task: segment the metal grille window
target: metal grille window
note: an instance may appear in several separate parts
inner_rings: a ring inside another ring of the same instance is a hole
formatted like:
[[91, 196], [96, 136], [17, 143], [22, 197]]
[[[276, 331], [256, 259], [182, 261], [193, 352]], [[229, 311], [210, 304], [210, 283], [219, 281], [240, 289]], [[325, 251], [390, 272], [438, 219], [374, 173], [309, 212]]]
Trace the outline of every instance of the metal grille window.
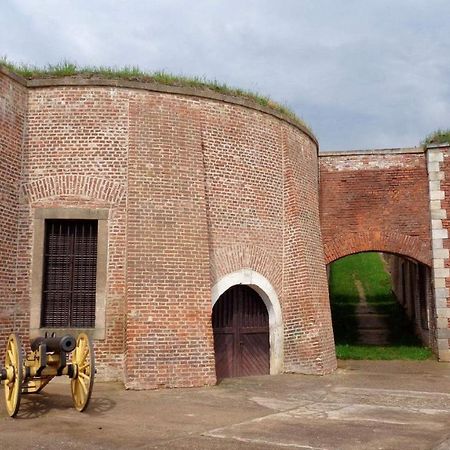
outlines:
[[96, 292], [97, 246], [98, 224], [97, 220], [52, 220], [45, 220], [45, 233], [44, 262], [41, 327], [66, 327], [89, 328], [95, 326]]

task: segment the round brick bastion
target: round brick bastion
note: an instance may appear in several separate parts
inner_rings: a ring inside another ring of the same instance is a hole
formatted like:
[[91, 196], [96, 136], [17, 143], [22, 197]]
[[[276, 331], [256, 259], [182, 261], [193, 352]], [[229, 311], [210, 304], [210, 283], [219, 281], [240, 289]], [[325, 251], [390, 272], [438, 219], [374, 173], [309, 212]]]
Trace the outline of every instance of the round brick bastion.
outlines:
[[[244, 285], [254, 290], [268, 311], [268, 373], [292, 372], [321, 374], [331, 372], [336, 366], [319, 218], [317, 140], [305, 126], [275, 110], [250, 100], [205, 89], [93, 77], [44, 78], [28, 80], [0, 69], [0, 99], [5, 107], [2, 133], [7, 137], [7, 154], [0, 155], [3, 171], [8, 171], [11, 195], [7, 208], [9, 216], [18, 220], [18, 233], [11, 224], [15, 221], [2, 218], [14, 256], [5, 263], [18, 272], [13, 281], [0, 272], [0, 285], [14, 285], [12, 294], [0, 300], [6, 309], [14, 304], [15, 317], [5, 318], [1, 343], [10, 329], [20, 330], [24, 340], [46, 331], [75, 332], [85, 328], [94, 339], [99, 378], [121, 380], [131, 389], [215, 384], [217, 367], [227, 358], [242, 358], [229, 349], [215, 347], [212, 319], [213, 307], [231, 287]], [[43, 325], [44, 314], [58, 314], [58, 305], [44, 308], [43, 280], [48, 277], [45, 264], [47, 226], [51, 221], [87, 221], [98, 221], [95, 287], [95, 323], [87, 327], [59, 326]], [[235, 333], [224, 345], [237, 346]], [[248, 341], [246, 349], [251, 358], [253, 344]]]

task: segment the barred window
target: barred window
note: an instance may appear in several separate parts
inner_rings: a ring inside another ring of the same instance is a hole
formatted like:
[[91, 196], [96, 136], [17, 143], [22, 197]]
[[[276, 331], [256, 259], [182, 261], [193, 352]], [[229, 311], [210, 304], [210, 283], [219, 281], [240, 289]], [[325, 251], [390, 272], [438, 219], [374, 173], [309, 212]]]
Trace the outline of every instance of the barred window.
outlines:
[[78, 328], [90, 328], [95, 326], [97, 254], [98, 221], [94, 220], [46, 219], [45, 224], [45, 233], [43, 279], [41, 318], [41, 327]]

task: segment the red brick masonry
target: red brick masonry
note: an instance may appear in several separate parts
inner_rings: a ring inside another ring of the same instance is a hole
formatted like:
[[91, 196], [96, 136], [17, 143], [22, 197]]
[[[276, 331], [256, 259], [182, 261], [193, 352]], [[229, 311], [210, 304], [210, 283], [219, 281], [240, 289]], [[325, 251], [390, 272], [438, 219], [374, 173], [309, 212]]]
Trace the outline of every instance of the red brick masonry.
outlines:
[[321, 222], [326, 262], [329, 263], [343, 256], [357, 252], [374, 250], [395, 253], [412, 258], [431, 266], [431, 246], [428, 180], [425, 152], [420, 148], [395, 151], [362, 152], [322, 153], [319, 159], [320, 169], [320, 202]]
[[2, 175], [0, 213], [0, 354], [8, 332], [17, 331], [27, 341], [30, 327], [36, 212], [44, 208], [106, 210], [108, 235], [105, 323], [105, 335], [95, 341], [100, 378], [124, 380], [127, 386], [134, 389], [211, 384], [215, 382], [213, 339], [211, 326], [212, 292], [229, 274], [250, 271], [257, 274], [278, 298], [284, 342], [276, 355], [284, 371], [325, 374], [336, 367], [325, 264], [352, 253], [373, 250], [400, 254], [431, 266], [430, 205], [426, 156], [422, 149], [317, 154], [319, 144], [309, 130], [284, 116], [246, 100], [202, 90], [125, 81], [80, 78], [25, 80], [0, 68], [0, 171]]
[[108, 209], [108, 247], [105, 337], [95, 342], [100, 377], [108, 379], [123, 379], [130, 388], [193, 386], [215, 383], [214, 357], [211, 322], [212, 288], [226, 275], [249, 268], [266, 278], [275, 291], [282, 309], [284, 331], [284, 370], [320, 374], [332, 371], [336, 365], [329, 308], [326, 274], [319, 220], [317, 142], [308, 130], [275, 112], [242, 99], [198, 90], [158, 86], [132, 82], [70, 78], [26, 81], [2, 70], [0, 74], [0, 134], [3, 140], [0, 168], [5, 174], [3, 213], [0, 218], [5, 233], [1, 238], [2, 255], [0, 281], [4, 294], [0, 299], [0, 343], [12, 329], [21, 333], [25, 341], [29, 334], [35, 212], [40, 208]]

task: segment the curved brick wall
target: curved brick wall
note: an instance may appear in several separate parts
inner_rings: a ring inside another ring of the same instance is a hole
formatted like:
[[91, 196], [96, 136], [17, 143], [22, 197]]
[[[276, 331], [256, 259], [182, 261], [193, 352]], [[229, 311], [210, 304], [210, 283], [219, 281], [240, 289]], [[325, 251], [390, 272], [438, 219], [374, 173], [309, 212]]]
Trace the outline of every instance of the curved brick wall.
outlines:
[[[30, 319], [30, 282], [33, 246], [33, 220], [37, 208], [100, 208], [109, 210], [109, 229], [105, 339], [96, 340], [96, 352], [102, 378], [123, 379], [130, 388], [153, 388], [161, 386], [188, 386], [215, 383], [211, 322], [211, 287], [226, 274], [248, 268], [260, 273], [271, 283], [281, 303], [284, 325], [284, 370], [323, 374], [334, 369], [335, 361], [328, 300], [325, 267], [319, 224], [317, 146], [315, 139], [305, 130], [277, 114], [241, 99], [178, 88], [145, 85], [141, 83], [64, 79], [28, 81], [27, 137], [23, 148], [18, 227], [17, 289], [14, 328], [26, 333]], [[0, 72], [0, 79], [12, 80]]]
[[19, 195], [18, 188], [21, 177], [21, 162], [27, 110], [27, 91], [25, 87], [10, 77], [2, 76], [0, 72], [0, 175], [1, 179], [0, 188], [0, 226], [1, 230], [0, 239], [0, 366], [3, 363], [7, 337], [9, 333], [15, 329], [20, 332], [24, 332], [26, 328], [21, 329], [13, 323], [17, 303], [16, 296], [16, 272]]

